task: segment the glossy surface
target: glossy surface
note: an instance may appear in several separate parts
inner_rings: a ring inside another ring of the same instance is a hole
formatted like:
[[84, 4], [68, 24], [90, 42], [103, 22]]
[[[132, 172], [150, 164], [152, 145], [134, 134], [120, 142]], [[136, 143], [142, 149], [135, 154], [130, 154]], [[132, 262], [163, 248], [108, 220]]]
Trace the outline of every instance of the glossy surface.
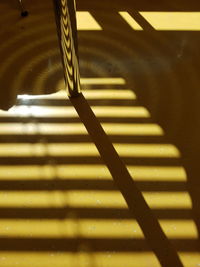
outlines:
[[[7, 97], [10, 92], [23, 94], [18, 97], [16, 106], [8, 111], [0, 111], [0, 233], [1, 237], [0, 252], [0, 266], [7, 267], [13, 266], [32, 267], [48, 266], [93, 267], [147, 267], [157, 267], [161, 265], [146, 242], [141, 229], [135, 219], [131, 219], [125, 201], [113, 183], [111, 176], [79, 117], [68, 99], [64, 90], [64, 84], [58, 50], [51, 1], [25, 1], [31, 13], [25, 20], [20, 18], [15, 1], [0, 0], [0, 10], [7, 11], [0, 17], [3, 22], [0, 31], [1, 40], [7, 40], [0, 45], [1, 93]], [[196, 267], [200, 264], [199, 245], [199, 172], [200, 131], [199, 122], [199, 31], [194, 29], [196, 21], [185, 19], [185, 15], [200, 11], [199, 1], [171, 1], [140, 1], [118, 1], [111, 2], [87, 1], [77, 1], [79, 19], [79, 50], [83, 93], [140, 190], [147, 201], [170, 241], [178, 253], [185, 267]], [[156, 19], [156, 26], [152, 20], [171, 11], [180, 14], [163, 28], [163, 21]], [[133, 20], [140, 26], [140, 30], [134, 29]], [[43, 95], [28, 96], [30, 92]], [[81, 14], [84, 15], [85, 25], [81, 21]], [[158, 237], [155, 233], [155, 244]]]

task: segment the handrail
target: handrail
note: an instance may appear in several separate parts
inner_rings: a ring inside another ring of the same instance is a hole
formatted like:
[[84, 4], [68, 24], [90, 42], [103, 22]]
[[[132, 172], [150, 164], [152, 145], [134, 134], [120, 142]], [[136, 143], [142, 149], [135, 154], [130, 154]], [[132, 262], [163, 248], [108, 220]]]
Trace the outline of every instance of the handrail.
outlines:
[[66, 87], [69, 97], [74, 97], [79, 95], [81, 91], [80, 82], [79, 66], [78, 59], [78, 47], [77, 34], [76, 19], [75, 0], [53, 0], [56, 20], [57, 30], [61, 55], [63, 67], [65, 81]]

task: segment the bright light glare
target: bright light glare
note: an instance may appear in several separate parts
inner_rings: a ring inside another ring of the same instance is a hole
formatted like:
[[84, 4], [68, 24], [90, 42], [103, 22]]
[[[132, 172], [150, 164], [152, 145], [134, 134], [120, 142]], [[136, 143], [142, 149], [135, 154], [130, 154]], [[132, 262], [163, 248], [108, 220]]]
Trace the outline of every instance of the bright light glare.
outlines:
[[55, 93], [43, 95], [18, 95], [18, 97], [17, 98], [21, 100], [22, 98], [22, 100], [25, 99], [25, 100], [28, 99], [64, 99], [68, 100], [67, 94], [66, 90], [61, 90]]
[[17, 99], [25, 100], [30, 99], [33, 97], [30, 95], [23, 94], [25, 95], [19, 95], [18, 94]]
[[[31, 107], [27, 105], [22, 105], [20, 106], [15, 106], [11, 108], [8, 112], [7, 116], [10, 115], [17, 115], [27, 117], [32, 115]], [[29, 99], [27, 98], [24, 100], [26, 101]]]
[[155, 11], [157, 12], [139, 12], [148, 22], [154, 28], [157, 30], [181, 31], [199, 31], [200, 29], [200, 12], [159, 12]]
[[[18, 115], [22, 116], [49, 117], [64, 117], [68, 116], [73, 117], [78, 117], [78, 115], [75, 110], [74, 107], [68, 106], [61, 107], [49, 106], [38, 106], [34, 105], [30, 106], [22, 105], [23, 106], [18, 106], [14, 107], [6, 113], [2, 113], [1, 116]], [[93, 106], [91, 107], [94, 112], [96, 116], [109, 117], [130, 117], [128, 118], [137, 117], [147, 118], [151, 116], [150, 115], [148, 111], [145, 107], [139, 106], [135, 107], [119, 106]]]
[[123, 17], [123, 18], [131, 27], [134, 31], [135, 30], [140, 31], [144, 29], [135, 21], [135, 20], [129, 13], [125, 11], [122, 11], [118, 13]]

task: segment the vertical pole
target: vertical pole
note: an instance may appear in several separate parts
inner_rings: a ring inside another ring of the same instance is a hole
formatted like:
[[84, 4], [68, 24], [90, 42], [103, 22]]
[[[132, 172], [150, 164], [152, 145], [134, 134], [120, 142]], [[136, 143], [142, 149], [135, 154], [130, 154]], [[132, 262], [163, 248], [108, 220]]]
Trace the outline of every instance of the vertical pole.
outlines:
[[66, 87], [69, 97], [73, 97], [77, 96], [81, 93], [80, 82], [79, 66], [78, 59], [78, 51], [77, 32], [76, 17], [75, 0], [53, 0], [56, 20], [57, 30], [60, 48], [63, 67], [65, 81]]
[[24, 17], [28, 15], [28, 11], [26, 10], [25, 10], [22, 0], [18, 0], [18, 2], [20, 6], [21, 12], [21, 16]]

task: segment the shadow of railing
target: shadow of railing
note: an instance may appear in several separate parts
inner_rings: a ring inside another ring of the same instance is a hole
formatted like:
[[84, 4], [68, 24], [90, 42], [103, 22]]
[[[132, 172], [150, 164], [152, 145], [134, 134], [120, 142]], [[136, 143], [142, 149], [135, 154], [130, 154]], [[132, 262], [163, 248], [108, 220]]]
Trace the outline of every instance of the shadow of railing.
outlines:
[[[11, 220], [16, 226], [16, 231], [2, 234], [2, 251], [12, 252], [17, 251], [21, 253], [34, 251], [43, 252], [52, 251], [84, 253], [79, 247], [87, 246], [86, 253], [91, 258], [93, 254], [118, 252], [120, 256], [124, 253], [130, 253], [138, 259], [137, 252], [150, 259], [152, 266], [157, 266], [152, 257], [148, 256], [151, 250], [138, 229], [133, 237], [131, 229], [135, 229], [135, 218], [126, 207], [117, 189], [97, 152], [92, 144], [91, 139], [77, 115], [72, 112], [73, 108], [67, 98], [65, 107], [63, 101], [65, 95], [60, 97], [61, 102], [53, 96], [47, 96], [18, 98], [18, 104], [10, 113], [2, 112], [0, 118], [2, 129], [0, 136], [1, 179], [0, 180], [1, 192], [6, 194], [7, 198], [0, 206], [2, 227], [10, 227]], [[197, 239], [192, 221], [191, 205], [188, 201], [186, 179], [185, 173], [178, 156], [169, 156], [167, 152], [161, 153], [161, 157], [153, 155], [149, 156], [131, 154], [127, 158], [125, 149], [121, 156], [122, 159], [135, 179], [137, 186], [143, 193], [152, 210], [174, 247], [180, 254], [182, 259], [184, 254], [193, 253], [197, 250]], [[169, 144], [160, 127], [153, 123], [150, 117], [145, 118], [134, 115], [128, 118], [124, 115], [117, 116], [109, 115], [109, 108], [107, 114], [103, 117], [97, 107], [113, 107], [117, 106], [121, 108], [139, 106], [137, 100], [123, 99], [120, 106], [120, 90], [116, 89], [118, 101], [109, 96], [106, 100], [106, 94], [109, 90], [104, 90], [104, 98], [100, 96], [94, 100], [90, 99], [98, 89], [85, 91], [97, 116], [114, 145], [118, 144], [130, 146], [136, 144], [153, 144], [161, 146]], [[33, 227], [38, 227], [38, 220], [45, 222], [48, 230], [48, 224], [52, 222], [62, 231], [54, 233], [55, 230], [44, 232], [34, 232]], [[85, 234], [82, 225], [86, 219], [91, 227], [97, 227], [96, 234]], [[77, 229], [73, 230], [74, 236], [65, 233], [67, 227], [66, 221], [72, 221]], [[110, 222], [121, 225], [116, 235], [109, 227]], [[84, 116], [94, 131], [95, 126], [84, 108]], [[26, 221], [31, 223], [29, 227], [25, 232], [18, 230]], [[85, 146], [89, 147], [79, 154], [79, 150], [74, 150], [73, 146]], [[158, 193], [160, 206], [150, 200]], [[170, 204], [170, 197], [179, 199], [179, 204]], [[45, 111], [50, 109], [60, 111], [51, 116]], [[105, 232], [100, 235], [96, 222], [103, 223], [100, 227]], [[130, 231], [127, 236], [124, 232], [128, 221], [130, 225]], [[88, 194], [92, 196], [89, 202], [83, 203]], [[45, 116], [36, 109], [36, 107], [43, 108]], [[132, 127], [131, 133], [126, 132], [127, 125]], [[56, 192], [60, 195], [58, 204], [55, 196]], [[114, 166], [110, 156], [106, 159]], [[144, 132], [145, 125], [152, 126]], [[163, 171], [159, 172], [159, 168], [169, 168]], [[159, 242], [156, 233], [154, 242]], [[138, 125], [143, 126], [142, 130], [137, 129]], [[29, 109], [20, 109], [25, 105]], [[100, 137], [95, 133], [95, 140]], [[25, 110], [28, 112], [23, 114], [21, 110]], [[124, 88], [123, 93], [129, 91]], [[28, 235], [29, 230], [33, 237]], [[133, 261], [131, 266], [137, 264]], [[161, 200], [166, 195], [166, 200]], [[115, 125], [119, 125], [116, 131]], [[54, 144], [56, 150], [52, 150]], [[188, 229], [187, 235], [184, 229]]]
[[[143, 0], [133, 5], [132, 1], [109, 3], [105, 8], [104, 2], [78, 1], [78, 8], [89, 11], [102, 27], [102, 32], [88, 31], [79, 32], [81, 74], [86, 77], [124, 77], [127, 84], [101, 84], [87, 83], [83, 85], [85, 96], [91, 107], [113, 106], [120, 108], [137, 106], [142, 103], [150, 112], [152, 118], [134, 117], [124, 117], [96, 115], [113, 144], [164, 144], [175, 143], [181, 152], [180, 158], [162, 157], [126, 156], [118, 154], [127, 166], [137, 185], [149, 202], [152, 212], [156, 216], [171, 242], [178, 252], [185, 266], [199, 264], [199, 251], [198, 236], [193, 221], [199, 229], [199, 185], [198, 181], [199, 165], [197, 161], [199, 143], [198, 112], [196, 105], [198, 98], [196, 87], [197, 83], [198, 56], [195, 44], [198, 44], [198, 32], [155, 31], [142, 21], [137, 11], [144, 10], [173, 10], [174, 5], [180, 11], [197, 11], [200, 4], [183, 1], [150, 4]], [[148, 263], [152, 267], [159, 265], [143, 238], [128, 210], [121, 199], [119, 206], [102, 205], [97, 201], [111, 193], [110, 198], [118, 201], [117, 191], [108, 173], [100, 169], [105, 167], [99, 156], [49, 155], [48, 145], [52, 143], [59, 145], [61, 143], [91, 144], [92, 142], [86, 131], [76, 124], [82, 124], [78, 116], [71, 116], [67, 113], [55, 116], [42, 114], [45, 109], [71, 107], [71, 103], [63, 98], [30, 98], [27, 103], [31, 106], [39, 106], [45, 108], [34, 116], [4, 113], [0, 118], [0, 145], [12, 145], [13, 149], [8, 156], [1, 151], [0, 162], [0, 184], [3, 201], [0, 210], [2, 229], [1, 255], [7, 259], [2, 261], [2, 266], [14, 266], [16, 259], [24, 266], [37, 264], [43, 266], [56, 264], [60, 266], [98, 266], [99, 262], [104, 266], [120, 266], [126, 262], [126, 267], [144, 266]], [[21, 92], [50, 93], [62, 87], [58, 48], [55, 47], [56, 41], [53, 23], [53, 12], [47, 2], [43, 1], [30, 10], [33, 14], [26, 23], [18, 22], [17, 27], [21, 29], [21, 34], [17, 33], [17, 38], [13, 37], [14, 30], [0, 34], [9, 40], [0, 49], [2, 60], [1, 71], [4, 87], [15, 93], [22, 88]], [[107, 232], [102, 234], [96, 230], [97, 237], [85, 235], [80, 229], [81, 221], [91, 219], [89, 224], [94, 230], [96, 221], [110, 221], [122, 226], [117, 230], [101, 225]], [[129, 97], [120, 99], [101, 98], [111, 87], [115, 90], [133, 88], [139, 98], [139, 102]], [[39, 232], [38, 220], [47, 224], [56, 219], [57, 228], [66, 230], [65, 220], [72, 220], [75, 226], [73, 230], [74, 236], [70, 238], [70, 231], [63, 237], [62, 231], [53, 231], [54, 225]], [[89, 206], [67, 202], [68, 196], [73, 191], [87, 194], [95, 192], [94, 197]], [[143, 25], [145, 31], [139, 32], [133, 31], [125, 21], [118, 14], [121, 8], [127, 11]], [[155, 121], [163, 126], [162, 136], [154, 128], [154, 134], [144, 127], [138, 130], [141, 125], [155, 126]], [[16, 150], [21, 151], [22, 147], [14, 148], [16, 144], [31, 144], [28, 154], [16, 155]], [[102, 96], [92, 100], [86, 93], [88, 89], [100, 91]], [[12, 21], [17, 12], [12, 11], [1, 18], [5, 22]], [[57, 199], [53, 194], [60, 191], [60, 201], [58, 207], [48, 199]], [[43, 191], [48, 204], [38, 203]], [[38, 154], [37, 143], [44, 147], [44, 154]], [[128, 219], [131, 231], [125, 234], [124, 229]], [[176, 207], [170, 202], [174, 195], [179, 202]], [[16, 201], [22, 194], [27, 195], [20, 203]], [[24, 105], [24, 100], [18, 99], [18, 106]], [[190, 51], [194, 54], [193, 59], [187, 58]], [[155, 199], [155, 193], [158, 197], [152, 205], [151, 199]], [[83, 166], [88, 167], [84, 176]], [[29, 45], [31, 39], [38, 42]], [[61, 253], [52, 256], [51, 251]], [[189, 193], [193, 202], [189, 203]], [[28, 252], [38, 251], [35, 255]], [[80, 170], [76, 178], [74, 173]], [[30, 203], [38, 199], [35, 205]], [[17, 54], [12, 53], [15, 47]], [[29, 261], [23, 262], [27, 256]], [[63, 178], [64, 173], [70, 174]], [[66, 129], [66, 124], [72, 127]], [[58, 222], [63, 222], [62, 228]], [[70, 168], [63, 169], [63, 165]], [[91, 175], [90, 180], [86, 175]], [[93, 206], [94, 201], [98, 206]], [[165, 195], [165, 201], [161, 197]], [[42, 53], [43, 57], [38, 56]]]

